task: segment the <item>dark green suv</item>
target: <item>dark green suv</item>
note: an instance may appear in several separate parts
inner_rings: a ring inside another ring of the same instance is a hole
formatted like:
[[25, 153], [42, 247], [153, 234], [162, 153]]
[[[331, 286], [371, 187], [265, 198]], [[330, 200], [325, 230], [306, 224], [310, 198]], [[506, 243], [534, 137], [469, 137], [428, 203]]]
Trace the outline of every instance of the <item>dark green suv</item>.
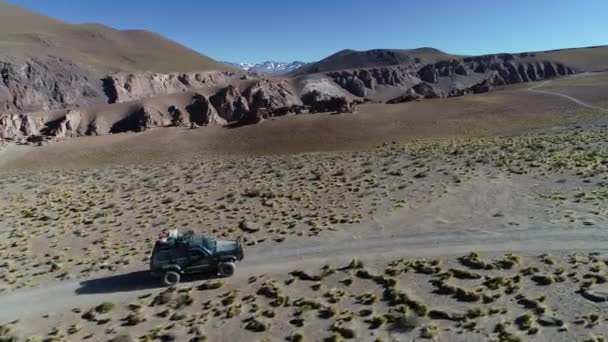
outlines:
[[176, 233], [172, 236], [162, 236], [155, 244], [150, 261], [150, 269], [153, 276], [161, 277], [164, 285], [174, 285], [180, 282], [181, 275], [215, 271], [221, 276], [226, 277], [231, 276], [235, 271], [235, 262], [243, 259], [243, 249], [240, 240], [233, 241], [223, 240], [214, 240], [200, 234], [189, 232], [182, 235]]

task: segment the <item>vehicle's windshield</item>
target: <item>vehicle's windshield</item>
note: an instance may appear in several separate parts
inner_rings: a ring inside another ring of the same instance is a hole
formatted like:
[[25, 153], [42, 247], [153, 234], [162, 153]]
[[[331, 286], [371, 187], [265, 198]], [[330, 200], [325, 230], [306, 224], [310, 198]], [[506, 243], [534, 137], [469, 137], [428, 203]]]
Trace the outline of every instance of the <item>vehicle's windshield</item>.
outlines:
[[216, 241], [210, 239], [204, 236], [200, 236], [201, 246], [207, 250], [212, 253], [215, 251]]
[[608, 336], [608, 0], [417, 0], [171, 0], [0, 0], [0, 341], [230, 341], [604, 341]]

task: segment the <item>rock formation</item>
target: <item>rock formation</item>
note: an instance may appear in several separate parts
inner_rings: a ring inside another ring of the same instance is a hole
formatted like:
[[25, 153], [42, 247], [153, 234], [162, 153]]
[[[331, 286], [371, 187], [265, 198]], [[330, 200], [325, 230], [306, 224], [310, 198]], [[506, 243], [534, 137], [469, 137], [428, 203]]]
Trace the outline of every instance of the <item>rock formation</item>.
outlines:
[[[292, 78], [265, 78], [255, 74], [239, 71], [215, 71], [180, 73], [118, 73], [102, 76], [91, 67], [52, 57], [42, 60], [30, 57], [20, 58], [0, 57], [0, 140], [38, 141], [44, 139], [143, 131], [152, 127], [176, 126], [193, 127], [230, 124], [234, 126], [257, 123], [272, 117], [310, 112], [352, 112], [355, 105], [366, 100], [394, 103], [488, 92], [499, 86], [517, 83], [543, 80], [575, 73], [575, 69], [558, 62], [540, 59], [532, 54], [501, 54], [460, 58], [435, 52], [435, 59], [407, 58], [374, 50], [370, 58], [383, 62], [378, 66], [300, 75]], [[392, 65], [389, 61], [403, 59], [404, 64]], [[349, 56], [355, 52], [341, 52]]]
[[[419, 98], [410, 89], [424, 98], [431, 98], [459, 96], [470, 93], [478, 93], [490, 91], [496, 86], [549, 79], [572, 74], [577, 71], [561, 63], [530, 58], [529, 55], [520, 57], [509, 54], [490, 55], [438, 61], [418, 67], [414, 64], [395, 66], [388, 66], [330, 72], [324, 74], [353, 95], [359, 97], [370, 97], [375, 100], [384, 100], [383, 93], [390, 93], [386, 87], [395, 88], [403, 94], [385, 101], [392, 103], [415, 100]], [[383, 85], [382, 89], [377, 87]]]
[[221, 90], [216, 94], [210, 97], [211, 102], [218, 112], [220, 117], [222, 117], [226, 122], [238, 121], [245, 113], [249, 112], [249, 105], [247, 99], [241, 95], [239, 89], [231, 85]]
[[160, 73], [119, 73], [105, 77], [102, 80], [104, 91], [106, 95], [108, 103], [120, 103], [160, 95], [169, 94], [218, 86], [225, 86], [236, 81], [246, 74], [227, 71], [209, 71], [207, 72], [177, 73], [162, 74]]
[[101, 81], [96, 76], [97, 72], [93, 68], [56, 58], [48, 57], [44, 61], [36, 58], [30, 57], [18, 59], [7, 57], [0, 57], [0, 113], [12, 112], [17, 113], [52, 110], [78, 106], [85, 106], [97, 103], [103, 103], [105, 99]]
[[187, 110], [190, 115], [188, 123], [194, 123], [200, 126], [211, 124], [225, 124], [228, 122], [220, 116], [215, 108], [211, 103], [208, 98], [203, 95], [199, 94], [195, 94], [193, 98], [192, 103], [186, 107]]

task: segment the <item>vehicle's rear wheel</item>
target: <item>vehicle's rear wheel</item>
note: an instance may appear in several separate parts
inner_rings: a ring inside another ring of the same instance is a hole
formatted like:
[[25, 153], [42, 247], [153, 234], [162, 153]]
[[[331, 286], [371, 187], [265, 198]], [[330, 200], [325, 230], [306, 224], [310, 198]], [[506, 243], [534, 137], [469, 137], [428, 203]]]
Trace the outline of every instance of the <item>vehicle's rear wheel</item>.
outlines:
[[163, 278], [163, 282], [164, 284], [169, 286], [178, 284], [180, 280], [180, 275], [178, 272], [172, 271], [168, 271], [164, 273]]
[[233, 275], [235, 271], [236, 266], [235, 266], [234, 262], [226, 262], [218, 264], [218, 267], [220, 275], [224, 277], [228, 277]]

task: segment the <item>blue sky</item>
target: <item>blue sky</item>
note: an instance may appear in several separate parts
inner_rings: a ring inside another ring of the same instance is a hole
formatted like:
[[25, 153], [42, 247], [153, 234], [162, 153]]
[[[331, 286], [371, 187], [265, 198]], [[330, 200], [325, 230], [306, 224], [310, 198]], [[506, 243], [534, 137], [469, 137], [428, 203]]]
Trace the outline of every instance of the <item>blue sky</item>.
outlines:
[[427, 46], [458, 54], [476, 54], [538, 50], [608, 44], [608, 0], [513, 0], [505, 1], [483, 0], [303, 0], [294, 1], [278, 0], [101, 0], [8, 0], [10, 2], [49, 16], [73, 23], [98, 22], [120, 29], [141, 28], [157, 32], [218, 60], [253, 62], [268, 60], [290, 61], [295, 60], [314, 61], [346, 48], [361, 50], [376, 48], [413, 48]]

